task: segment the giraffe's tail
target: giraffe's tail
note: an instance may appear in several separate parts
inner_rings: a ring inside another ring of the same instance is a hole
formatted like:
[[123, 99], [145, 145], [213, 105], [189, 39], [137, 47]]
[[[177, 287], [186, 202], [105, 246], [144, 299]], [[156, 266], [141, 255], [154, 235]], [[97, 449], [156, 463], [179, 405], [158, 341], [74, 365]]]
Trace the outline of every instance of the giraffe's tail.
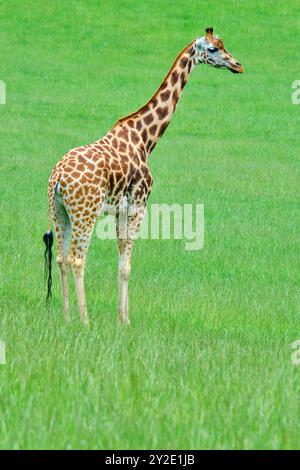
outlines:
[[49, 224], [48, 231], [44, 234], [43, 239], [44, 242], [46, 247], [44, 256], [45, 258], [45, 276], [47, 280], [47, 292], [46, 303], [47, 305], [52, 295], [52, 290], [51, 292], [52, 284], [52, 255], [53, 237], [53, 233], [51, 229], [50, 212], [49, 214]]

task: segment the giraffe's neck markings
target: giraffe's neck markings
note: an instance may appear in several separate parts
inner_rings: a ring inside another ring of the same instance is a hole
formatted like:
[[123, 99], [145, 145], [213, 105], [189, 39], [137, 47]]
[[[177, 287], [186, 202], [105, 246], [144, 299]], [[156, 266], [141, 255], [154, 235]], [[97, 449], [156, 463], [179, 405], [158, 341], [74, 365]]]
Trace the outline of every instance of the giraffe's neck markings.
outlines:
[[154, 117], [152, 113], [148, 113], [150, 114], [147, 114], [145, 118], [143, 118], [144, 123], [148, 126], [150, 124], [154, 121]]
[[135, 146], [140, 146], [147, 155], [152, 151], [158, 140], [162, 135], [167, 127], [173, 115], [183, 89], [192, 70], [193, 66], [194, 46], [191, 44], [180, 53], [154, 96], [141, 108], [136, 112], [118, 121], [113, 129], [118, 138], [126, 140], [130, 142]]

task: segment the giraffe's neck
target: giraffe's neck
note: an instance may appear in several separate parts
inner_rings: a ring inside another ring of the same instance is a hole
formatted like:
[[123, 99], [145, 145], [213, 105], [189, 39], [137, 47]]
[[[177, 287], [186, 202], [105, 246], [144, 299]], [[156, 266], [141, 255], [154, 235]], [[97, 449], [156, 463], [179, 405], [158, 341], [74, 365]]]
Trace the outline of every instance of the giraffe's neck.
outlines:
[[192, 42], [190, 45], [183, 49], [177, 57], [170, 70], [155, 94], [144, 106], [135, 112], [119, 120], [116, 124], [113, 129], [117, 135], [121, 136], [124, 131], [127, 134], [133, 144], [140, 147], [147, 158], [167, 127], [174, 113], [184, 87], [194, 66], [194, 47]]

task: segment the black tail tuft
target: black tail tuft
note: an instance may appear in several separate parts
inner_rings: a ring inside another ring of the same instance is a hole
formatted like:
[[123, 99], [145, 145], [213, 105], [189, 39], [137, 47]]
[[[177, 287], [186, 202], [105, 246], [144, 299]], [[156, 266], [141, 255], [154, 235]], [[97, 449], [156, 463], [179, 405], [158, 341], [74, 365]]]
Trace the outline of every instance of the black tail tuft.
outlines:
[[52, 295], [51, 289], [52, 285], [52, 253], [53, 237], [53, 233], [51, 229], [50, 231], [46, 232], [43, 237], [43, 240], [46, 246], [45, 253], [45, 273], [47, 280], [47, 294], [46, 303], [47, 305]]

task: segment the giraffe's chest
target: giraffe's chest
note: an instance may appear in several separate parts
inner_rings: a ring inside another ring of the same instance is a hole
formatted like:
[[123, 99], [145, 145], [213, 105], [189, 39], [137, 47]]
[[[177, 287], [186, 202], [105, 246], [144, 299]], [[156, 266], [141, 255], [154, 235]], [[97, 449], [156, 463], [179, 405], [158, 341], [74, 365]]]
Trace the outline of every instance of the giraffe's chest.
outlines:
[[153, 180], [148, 167], [147, 162], [140, 162], [139, 160], [138, 164], [129, 163], [126, 169], [126, 172], [112, 171], [109, 178], [105, 199], [105, 205], [108, 207], [113, 207], [113, 210], [119, 206], [125, 196], [130, 204], [141, 204], [145, 203], [151, 190]]
[[133, 176], [129, 179], [125, 179], [120, 183], [116, 182], [115, 185], [109, 187], [105, 195], [103, 212], [114, 213], [123, 205], [125, 199], [129, 206], [136, 206], [145, 205], [151, 191], [153, 179], [147, 167], [140, 167], [135, 170]]

